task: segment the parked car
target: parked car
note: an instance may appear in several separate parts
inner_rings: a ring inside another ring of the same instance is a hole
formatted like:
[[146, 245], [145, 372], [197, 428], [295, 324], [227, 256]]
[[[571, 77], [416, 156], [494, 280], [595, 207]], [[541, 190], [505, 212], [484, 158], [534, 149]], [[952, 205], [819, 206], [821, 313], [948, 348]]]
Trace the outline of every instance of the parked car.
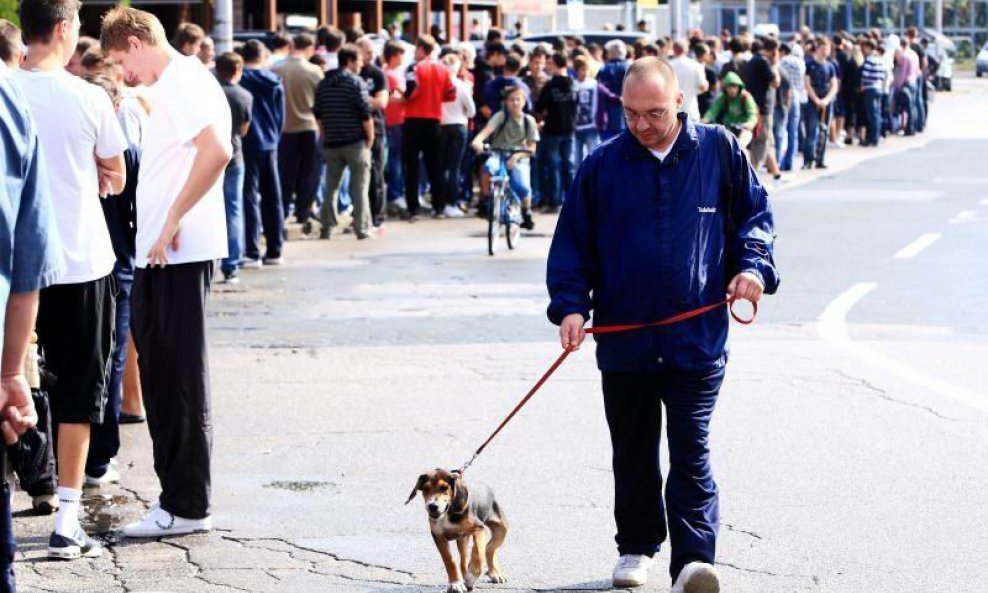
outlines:
[[633, 45], [642, 38], [653, 42], [655, 37], [643, 32], [626, 31], [580, 30], [572, 30], [556, 32], [525, 35], [522, 40], [530, 44], [545, 42], [551, 42], [561, 37], [581, 37], [586, 44], [596, 43], [602, 46], [611, 40], [618, 39], [629, 45]]
[[980, 77], [988, 73], [988, 42], [981, 48], [981, 49], [976, 58], [976, 76]]

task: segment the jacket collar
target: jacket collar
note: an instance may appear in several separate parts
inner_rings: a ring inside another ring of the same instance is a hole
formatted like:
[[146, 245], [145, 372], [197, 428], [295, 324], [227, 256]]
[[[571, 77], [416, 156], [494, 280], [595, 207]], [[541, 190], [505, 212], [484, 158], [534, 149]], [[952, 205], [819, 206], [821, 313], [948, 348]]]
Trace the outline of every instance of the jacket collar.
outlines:
[[[698, 149], [699, 143], [696, 125], [685, 112], [679, 112], [677, 117], [681, 125], [680, 131], [669, 154], [674, 154]], [[649, 150], [642, 146], [632, 134], [626, 128], [621, 135], [621, 140], [623, 147], [624, 159], [631, 160], [650, 159], [654, 158]]]

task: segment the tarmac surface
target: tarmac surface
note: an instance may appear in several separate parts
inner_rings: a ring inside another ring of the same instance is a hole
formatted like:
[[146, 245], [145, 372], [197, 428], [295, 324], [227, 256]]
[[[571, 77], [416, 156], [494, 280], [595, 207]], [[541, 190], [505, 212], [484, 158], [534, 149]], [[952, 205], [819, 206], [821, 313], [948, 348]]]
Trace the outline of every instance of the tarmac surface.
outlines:
[[[84, 526], [109, 544], [100, 559], [58, 563], [44, 557], [52, 517], [30, 517], [27, 496], [15, 494], [20, 592], [441, 591], [446, 578], [420, 501], [403, 505], [420, 472], [462, 464], [559, 353], [555, 330], [545, 319], [544, 266], [555, 217], [541, 216], [518, 250], [487, 257], [484, 224], [476, 219], [387, 223], [383, 237], [358, 243], [351, 234], [288, 244], [285, 266], [245, 272], [240, 287], [216, 286], [209, 305], [214, 426], [213, 533], [155, 541], [119, 540], [114, 530], [139, 516], [158, 493], [145, 425], [124, 426], [120, 486], [86, 491]], [[776, 255], [783, 279], [779, 295], [765, 299], [755, 325], [732, 327], [732, 356], [712, 431], [713, 462], [721, 493], [722, 521], [717, 560], [725, 592], [980, 592], [988, 574], [988, 450], [988, 337], [986, 239], [988, 235], [988, 120], [974, 118], [988, 103], [988, 83], [963, 78], [932, 107], [930, 131], [921, 137], [893, 139], [880, 148], [830, 150], [830, 168], [771, 191], [780, 236]], [[574, 355], [477, 461], [466, 477], [491, 484], [512, 525], [501, 558], [509, 583], [478, 585], [480, 591], [608, 590], [614, 560], [610, 451], [592, 345]], [[664, 546], [644, 591], [668, 592], [668, 548]]]

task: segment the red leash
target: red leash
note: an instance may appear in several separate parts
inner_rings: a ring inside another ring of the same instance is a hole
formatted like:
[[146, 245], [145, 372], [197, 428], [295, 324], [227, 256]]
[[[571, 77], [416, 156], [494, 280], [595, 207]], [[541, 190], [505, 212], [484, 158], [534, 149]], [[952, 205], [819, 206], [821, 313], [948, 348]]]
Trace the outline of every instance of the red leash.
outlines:
[[[672, 325], [701, 315], [727, 305], [730, 313], [734, 320], [744, 325], [749, 325], [756, 319], [758, 308], [756, 303], [752, 303], [753, 309], [751, 317], [747, 319], [739, 317], [733, 310], [733, 305], [737, 299], [733, 296], [714, 304], [708, 305], [655, 322], [649, 323], [603, 326], [587, 328], [585, 333], [601, 335], [628, 332], [648, 328]], [[465, 464], [456, 471], [462, 474], [469, 468], [486, 447], [541, 388], [574, 350], [571, 346], [565, 349], [556, 360], [523, 398]]]

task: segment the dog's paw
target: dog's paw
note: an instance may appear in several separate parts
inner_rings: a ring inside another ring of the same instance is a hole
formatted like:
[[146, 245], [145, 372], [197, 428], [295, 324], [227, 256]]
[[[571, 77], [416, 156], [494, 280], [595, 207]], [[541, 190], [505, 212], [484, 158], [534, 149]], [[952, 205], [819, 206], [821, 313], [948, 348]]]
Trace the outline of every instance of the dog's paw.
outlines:
[[464, 583], [459, 581], [449, 583], [445, 593], [467, 593], [468, 590]]
[[502, 573], [495, 571], [490, 571], [486, 574], [491, 583], [498, 584], [502, 584], [507, 582], [506, 577]]
[[464, 583], [468, 592], [474, 590], [478, 577], [468, 572], [464, 577]]

